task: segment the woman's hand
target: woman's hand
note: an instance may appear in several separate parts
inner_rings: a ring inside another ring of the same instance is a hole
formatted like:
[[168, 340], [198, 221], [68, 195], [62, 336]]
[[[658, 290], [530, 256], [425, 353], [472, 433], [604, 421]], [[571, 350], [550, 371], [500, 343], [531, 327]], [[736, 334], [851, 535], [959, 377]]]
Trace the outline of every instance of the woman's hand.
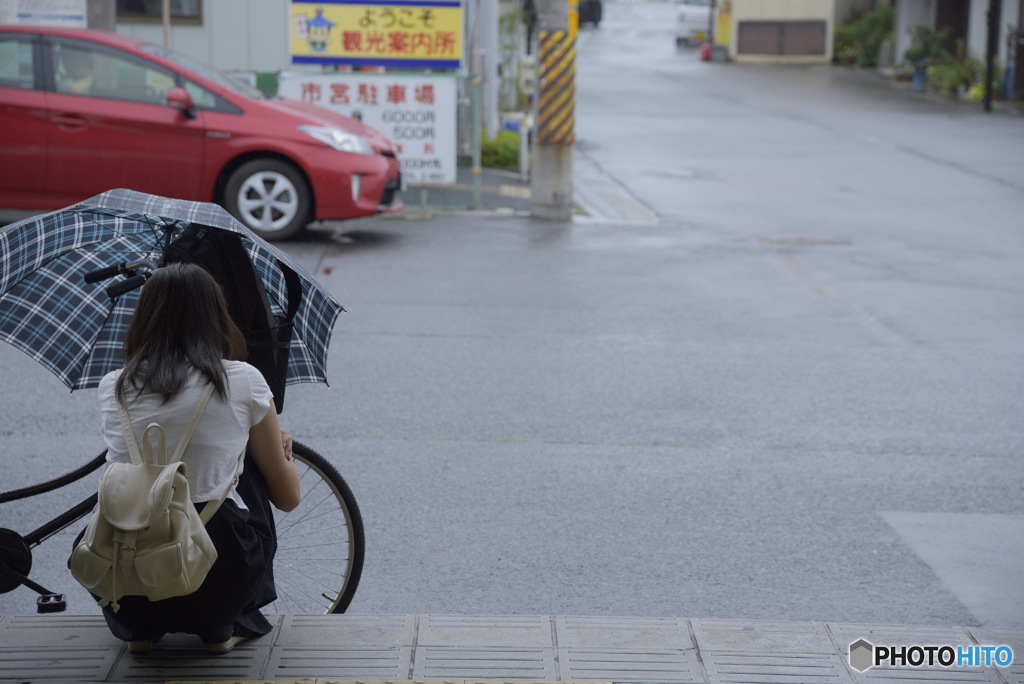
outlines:
[[291, 461], [292, 459], [292, 451], [293, 439], [284, 428], [280, 428], [282, 441], [282, 445], [285, 455], [286, 460]]

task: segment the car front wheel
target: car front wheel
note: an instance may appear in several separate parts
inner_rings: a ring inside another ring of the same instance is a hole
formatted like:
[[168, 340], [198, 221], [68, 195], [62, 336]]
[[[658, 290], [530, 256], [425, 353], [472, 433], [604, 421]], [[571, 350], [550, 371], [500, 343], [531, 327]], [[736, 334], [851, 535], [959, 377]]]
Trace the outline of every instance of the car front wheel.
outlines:
[[310, 192], [307, 183], [300, 173], [287, 163], [272, 159], [257, 159], [245, 163], [232, 173], [225, 187], [224, 204], [226, 210], [261, 237], [269, 241], [279, 241], [291, 238], [307, 224], [310, 213]]

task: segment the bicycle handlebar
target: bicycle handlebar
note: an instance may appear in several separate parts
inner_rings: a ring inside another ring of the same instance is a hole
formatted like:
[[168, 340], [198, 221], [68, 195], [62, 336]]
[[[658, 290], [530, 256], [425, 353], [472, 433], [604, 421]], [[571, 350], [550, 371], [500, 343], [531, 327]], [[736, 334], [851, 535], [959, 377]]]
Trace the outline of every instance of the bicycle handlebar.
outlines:
[[89, 272], [84, 275], [84, 279], [85, 283], [90, 284], [111, 278], [121, 273], [124, 263], [115, 266], [107, 267], [99, 269]]
[[106, 288], [107, 295], [112, 299], [122, 295], [143, 285], [146, 281], [146, 276], [142, 275], [135, 275], [112, 285]]
[[[106, 292], [109, 297], [113, 299], [143, 285], [151, 274], [158, 268], [157, 264], [147, 259], [141, 259], [129, 262], [122, 262], [116, 265], [93, 270], [83, 275], [85, 283], [90, 284], [111, 278], [121, 274], [129, 276], [124, 280], [107, 287]], [[138, 269], [142, 273], [136, 273]]]

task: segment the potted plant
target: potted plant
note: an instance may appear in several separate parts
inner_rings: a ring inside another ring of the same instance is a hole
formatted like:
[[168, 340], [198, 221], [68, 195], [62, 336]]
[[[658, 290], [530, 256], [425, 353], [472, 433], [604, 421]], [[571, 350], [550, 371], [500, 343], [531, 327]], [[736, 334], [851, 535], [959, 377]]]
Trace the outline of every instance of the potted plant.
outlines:
[[943, 46], [949, 35], [949, 28], [944, 28], [938, 31], [934, 31], [927, 26], [922, 25], [914, 28], [911, 32], [912, 37], [911, 46], [904, 52], [904, 60], [910, 64], [913, 69], [912, 86], [914, 90], [923, 90], [927, 81], [927, 69], [932, 66], [944, 55], [949, 55]]
[[892, 37], [894, 11], [888, 5], [881, 5], [877, 8], [868, 12], [854, 11], [848, 20], [835, 29], [834, 52], [837, 63], [846, 65], [855, 64], [861, 67], [878, 67], [880, 50], [883, 43]]
[[969, 87], [977, 81], [981, 80], [982, 64], [977, 60], [967, 55], [963, 41], [958, 39], [956, 55], [944, 54], [931, 66], [927, 68], [929, 85], [950, 97], [956, 96], [962, 91], [966, 92]]

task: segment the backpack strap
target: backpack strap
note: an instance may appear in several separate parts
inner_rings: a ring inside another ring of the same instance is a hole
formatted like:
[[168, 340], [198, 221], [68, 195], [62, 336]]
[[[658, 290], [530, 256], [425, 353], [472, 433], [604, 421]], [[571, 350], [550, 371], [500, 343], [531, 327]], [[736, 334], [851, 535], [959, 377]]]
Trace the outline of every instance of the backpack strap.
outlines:
[[[140, 465], [144, 462], [140, 453], [139, 449], [129, 417], [126, 406], [117, 398], [115, 392], [115, 403], [118, 409], [120, 421], [131, 460], [134, 465]], [[124, 369], [117, 373], [119, 378]]]
[[[185, 431], [168, 464], [176, 463], [180, 460], [214, 390], [213, 383], [208, 383], [186, 427]], [[126, 406], [115, 398], [121, 424], [131, 460], [135, 466], [147, 462], [140, 453]], [[158, 450], [160, 465], [167, 464], [164, 448], [164, 434], [162, 428], [154, 422], [147, 427], [144, 439], [148, 462], [155, 463], [152, 457], [152, 447], [148, 434], [151, 428], [156, 427], [158, 431]]]
[[[179, 462], [202, 415], [214, 390], [213, 382], [209, 382], [204, 391], [169, 462], [171, 464]], [[239, 456], [234, 474], [218, 501], [214, 503], [207, 503], [199, 517], [205, 526], [225, 501], [232, 488], [236, 487], [246, 451], [244, 448]], [[144, 462], [140, 454], [126, 407], [115, 398], [119, 411], [122, 427], [133, 464], [139, 465]], [[158, 431], [158, 451], [163, 462], [165, 453], [164, 448], [164, 434], [159, 425], [153, 423], [148, 426], [144, 437], [147, 449], [147, 455], [152, 459], [151, 452], [152, 448], [148, 434], [151, 428], [156, 427]]]
[[[143, 435], [143, 461], [150, 464], [165, 466], [167, 465], [166, 448], [166, 437], [163, 428], [158, 424], [154, 422], [148, 425]], [[157, 432], [158, 444], [158, 459], [154, 458], [151, 438], [149, 432], [155, 428]]]
[[171, 464], [180, 461], [195, 429], [201, 417], [214, 390], [214, 385], [209, 381], [196, 407], [193, 412], [182, 436], [169, 462]]
[[[172, 464], [180, 460], [214, 390], [213, 382], [209, 382], [195, 409], [170, 461]], [[204, 527], [225, 501], [231, 490], [237, 484], [245, 453], [244, 448], [239, 457], [234, 475], [217, 502], [213, 503], [208, 502], [199, 516]]]

